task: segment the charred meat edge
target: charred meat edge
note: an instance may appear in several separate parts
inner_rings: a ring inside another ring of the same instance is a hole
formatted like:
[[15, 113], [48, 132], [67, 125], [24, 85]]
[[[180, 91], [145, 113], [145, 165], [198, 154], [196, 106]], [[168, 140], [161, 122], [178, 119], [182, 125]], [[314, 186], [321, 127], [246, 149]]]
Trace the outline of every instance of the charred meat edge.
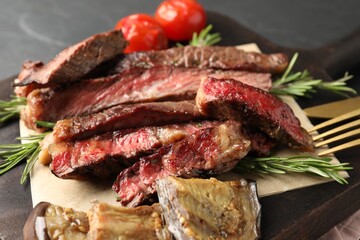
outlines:
[[204, 129], [198, 131], [181, 141], [162, 147], [153, 154], [143, 158], [132, 166], [122, 171], [118, 176], [112, 188], [118, 193], [120, 203], [125, 206], [131, 207], [139, 205], [147, 201], [151, 201], [155, 191], [155, 181], [166, 176], [178, 176], [186, 178], [199, 177], [223, 173], [232, 169], [237, 163], [242, 158], [250, 151], [251, 145], [250, 141], [245, 138], [241, 131], [241, 123], [230, 121], [215, 127]]
[[97, 66], [102, 63], [113, 58], [121, 53], [127, 44], [120, 29], [97, 34], [90, 37], [81, 42], [67, 48], [58, 54], [56, 57], [46, 64], [44, 64], [37, 62], [28, 62], [24, 64], [23, 71], [19, 74], [18, 79], [14, 82], [14, 86], [25, 86], [33, 83], [43, 85], [54, 83], [65, 83], [79, 80]]
[[265, 72], [275, 74], [279, 74], [283, 72], [288, 65], [288, 59], [285, 53], [266, 54], [253, 52], [246, 52], [233, 46], [206, 46], [202, 47], [186, 46], [181, 48], [172, 48], [164, 50], [157, 50], [142, 52], [137, 52], [130, 54], [118, 59], [112, 72], [110, 73], [117, 73], [133, 67], [150, 68], [156, 66], [163, 66], [163, 65], [179, 67], [187, 67], [208, 68], [228, 70], [240, 70], [256, 72]]
[[194, 102], [195, 101], [184, 101], [180, 102], [158, 102], [116, 106], [99, 113], [88, 115], [81, 117], [76, 117], [69, 119], [59, 120], [54, 127], [52, 134], [55, 142], [70, 140], [83, 139], [98, 134], [104, 133], [110, 131], [148, 126], [156, 126], [193, 121], [204, 119], [204, 117], [198, 110]]
[[[175, 124], [163, 126], [157, 126], [145, 127], [137, 129], [129, 129], [110, 132], [100, 135], [96, 135], [87, 139], [75, 141], [69, 141], [51, 144], [48, 148], [48, 152], [52, 159], [50, 167], [53, 174], [60, 178], [69, 179], [79, 179], [92, 177], [107, 178], [117, 175], [121, 170], [134, 164], [140, 157], [151, 154], [157, 149], [165, 145], [179, 141], [193, 133], [201, 129], [212, 127], [220, 124], [222, 122], [212, 121], [204, 121], [181, 124]], [[43, 145], [49, 145], [48, 143]]]
[[196, 103], [200, 112], [207, 116], [216, 116], [220, 118], [238, 120], [249, 125], [260, 129], [271, 137], [290, 147], [306, 151], [313, 151], [312, 138], [306, 130], [302, 128], [299, 120], [295, 115], [292, 109], [285, 102], [273, 95], [260, 89], [248, 85], [231, 79], [217, 79], [209, 77], [202, 81], [196, 97]]
[[36, 129], [36, 121], [42, 121], [55, 122], [62, 119], [95, 113], [113, 106], [121, 104], [148, 102], [194, 100], [202, 78], [206, 76], [211, 76], [219, 78], [231, 78], [268, 91], [271, 87], [271, 75], [267, 73], [257, 73], [238, 71], [225, 71], [209, 69], [185, 68], [176, 68], [165, 66], [148, 69], [131, 69], [123, 73], [106, 77], [78, 82], [59, 89], [48, 88], [33, 90], [27, 97], [27, 104], [24, 111], [22, 111], [21, 116], [28, 128]]

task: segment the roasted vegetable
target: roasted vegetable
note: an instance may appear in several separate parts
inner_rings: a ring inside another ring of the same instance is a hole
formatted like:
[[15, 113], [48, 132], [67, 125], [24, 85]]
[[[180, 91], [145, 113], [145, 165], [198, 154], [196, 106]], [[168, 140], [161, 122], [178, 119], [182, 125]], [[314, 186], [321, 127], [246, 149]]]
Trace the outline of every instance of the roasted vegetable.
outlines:
[[168, 225], [170, 232], [174, 235], [176, 239], [221, 239], [225, 238], [234, 239], [258, 239], [260, 236], [260, 205], [258, 201], [256, 186], [254, 182], [249, 182], [243, 179], [235, 181], [221, 182], [214, 178], [208, 179], [184, 179], [173, 177], [168, 177], [157, 181], [157, 188], [159, 200], [164, 218]]
[[88, 219], [86, 213], [74, 210], [70, 208], [65, 208], [45, 202], [41, 202], [35, 207], [28, 218], [26, 223], [23, 229], [24, 240], [45, 239], [82, 240], [87, 239], [86, 235], [89, 230], [89, 226]]
[[142, 206], [134, 208], [128, 208], [112, 206], [105, 203], [99, 203], [94, 205], [92, 209], [89, 212], [90, 230], [88, 234], [88, 239], [96, 240], [111, 239], [119, 239], [126, 240], [135, 239], [154, 240], [158, 239], [162, 240], [171, 239], [171, 235], [165, 226], [162, 220], [159, 205], [155, 204], [151, 206]]

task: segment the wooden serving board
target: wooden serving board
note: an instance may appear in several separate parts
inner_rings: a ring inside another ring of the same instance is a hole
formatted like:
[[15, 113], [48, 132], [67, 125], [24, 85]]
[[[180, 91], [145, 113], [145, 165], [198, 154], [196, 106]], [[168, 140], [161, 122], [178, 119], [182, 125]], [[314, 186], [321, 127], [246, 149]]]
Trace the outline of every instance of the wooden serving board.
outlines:
[[[31, 173], [31, 183], [32, 201], [34, 206], [43, 201], [49, 202], [58, 205], [72, 208], [86, 212], [90, 209], [94, 201], [99, 201], [117, 205], [116, 199], [117, 195], [111, 188], [113, 181], [100, 181], [96, 178], [89, 181], [68, 180], [60, 179], [51, 173], [50, 168], [37, 162], [34, 167]], [[310, 175], [289, 173], [282, 175], [246, 175], [246, 177], [256, 181], [258, 188], [258, 193], [260, 197], [268, 196], [281, 193], [292, 190], [311, 186], [327, 182], [330, 180]], [[287, 97], [283, 100], [289, 104], [305, 129], [310, 129], [312, 125], [309, 120], [294, 99], [290, 97]], [[252, 43], [238, 46], [237, 47], [246, 51], [261, 52], [256, 44]], [[308, 154], [286, 149], [279, 152], [275, 155], [284, 156], [294, 156]], [[222, 179], [234, 179], [244, 177], [235, 173], [231, 172], [218, 176]], [[25, 127], [20, 120], [20, 130], [21, 136], [27, 136], [34, 133]], [[339, 161], [333, 156], [333, 163], [339, 163]], [[343, 177], [348, 177], [347, 173], [343, 172]]]
[[[262, 234], [264, 239], [316, 239], [350, 215], [360, 209], [360, 157], [358, 147], [341, 152], [335, 154], [341, 162], [349, 162], [354, 169], [348, 172], [350, 176], [348, 180], [349, 184], [344, 186], [334, 182], [319, 185], [287, 192], [280, 194], [266, 197], [259, 199], [262, 206]], [[220, 31], [223, 37], [222, 45], [232, 45], [250, 42], [255, 42], [263, 52], [269, 53], [278, 52], [284, 52], [291, 56], [296, 52], [300, 53], [295, 69], [299, 70], [308, 69], [314, 77], [329, 81], [342, 76], [348, 70], [355, 78], [348, 82], [349, 86], [355, 89], [360, 94], [360, 27], [345, 37], [327, 45], [313, 49], [290, 48], [277, 45], [253, 31], [226, 16], [210, 11], [207, 16], [214, 27], [214, 31]], [[305, 98], [297, 99], [297, 103], [304, 108], [342, 99], [340, 96], [320, 91], [312, 98]], [[318, 119], [310, 120], [315, 124], [319, 123]]]
[[[350, 163], [354, 170], [348, 172], [350, 176], [348, 185], [341, 185], [335, 182], [330, 182], [268, 196], [261, 198], [262, 211], [261, 230], [263, 239], [316, 239], [360, 208], [360, 159], [358, 149], [350, 149], [335, 155], [341, 161]], [[7, 223], [1, 226], [0, 236], [17, 236], [12, 239], [19, 239], [19, 234], [28, 215], [32, 208], [32, 203], [29, 183], [21, 186], [19, 182], [25, 164], [22, 164], [0, 177], [0, 214], [1, 223]], [[284, 49], [290, 56], [299, 49], [282, 48], [272, 43], [229, 18], [220, 14], [209, 12], [208, 17], [209, 23], [213, 24], [214, 30], [220, 32], [223, 38], [222, 45], [233, 45], [254, 42], [266, 53], [275, 52], [280, 52]], [[354, 35], [312, 52], [317, 57], [312, 58], [307, 54], [308, 50], [300, 51], [299, 64], [299, 70], [308, 67], [312, 70], [317, 67], [317, 62], [326, 53], [337, 52], [338, 57], [353, 56], [347, 59], [359, 60], [357, 33]], [[360, 93], [360, 70], [358, 62], [341, 61], [340, 67], [332, 68], [331, 75], [348, 71], [355, 75], [355, 79], [348, 83]], [[15, 142], [14, 138], [20, 135], [18, 122], [14, 122], [4, 125], [0, 132], [0, 144]], [[304, 108], [340, 99], [341, 98], [335, 95], [319, 92], [314, 99], [298, 99], [297, 103]], [[14, 77], [0, 81], [0, 99], [7, 100], [12, 92], [10, 84]], [[328, 79], [332, 77], [327, 72], [314, 70], [320, 74], [327, 73], [324, 76]], [[325, 69], [321, 60], [318, 68]], [[312, 61], [313, 65], [311, 67], [308, 60]], [[322, 52], [317, 56], [315, 52]], [[341, 45], [340, 49], [335, 47]], [[339, 61], [331, 61], [335, 63]]]

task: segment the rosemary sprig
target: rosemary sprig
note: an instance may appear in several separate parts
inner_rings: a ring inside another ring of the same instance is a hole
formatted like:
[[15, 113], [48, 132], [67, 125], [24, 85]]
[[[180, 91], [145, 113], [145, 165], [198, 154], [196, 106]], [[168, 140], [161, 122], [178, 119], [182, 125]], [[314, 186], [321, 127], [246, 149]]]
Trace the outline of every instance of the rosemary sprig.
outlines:
[[284, 174], [288, 172], [307, 173], [316, 175], [327, 178], [331, 178], [341, 184], [347, 184], [346, 179], [339, 174], [339, 170], [340, 171], [352, 170], [353, 168], [349, 166], [349, 163], [333, 164], [329, 162], [333, 159], [326, 157], [317, 157], [309, 156], [303, 155], [305, 156], [278, 157], [250, 158], [246, 158], [241, 160], [236, 167], [235, 170], [242, 173], [247, 172], [257, 172], [263, 174]]
[[348, 95], [343, 93], [348, 92], [354, 94], [358, 93], [353, 89], [346, 86], [346, 81], [347, 81], [354, 77], [353, 76], [348, 74], [348, 72], [345, 72], [344, 76], [341, 78], [335, 81], [331, 82], [323, 82], [317, 87], [320, 89], [329, 90], [335, 93], [348, 97]]
[[[213, 26], [210, 24], [205, 28], [201, 30], [199, 34], [195, 32], [193, 34], [192, 39], [189, 43], [189, 45], [194, 46], [199, 46], [197, 47], [206, 46], [214, 45], [221, 41], [221, 38], [220, 33], [210, 33], [211, 29], [212, 31]], [[183, 47], [184, 46], [180, 43], [176, 43], [176, 46], [181, 47]]]
[[[311, 156], [300, 156], [280, 157], [272, 156], [274, 157], [254, 158], [246, 158], [241, 160], [234, 170], [241, 173], [248, 172], [256, 172], [264, 174], [276, 173], [277, 174], [284, 174], [288, 172], [309, 173], [328, 178], [332, 178], [341, 184], [345, 184], [348, 182], [338, 173], [341, 171], [352, 170], [353, 168], [349, 166], [349, 163], [331, 164], [331, 158], [324, 157], [320, 158]], [[38, 159], [38, 155], [41, 149], [40, 144], [39, 144], [49, 132], [35, 135], [31, 135], [27, 137], [19, 137], [18, 140], [26, 140], [26, 143], [12, 144], [6, 144], [0, 145], [0, 156], [5, 160], [0, 160], [0, 175], [5, 173], [24, 160], [27, 159], [25, 168], [21, 177], [20, 183], [23, 184], [26, 180], [35, 163]]]
[[36, 121], [36, 125], [37, 127], [41, 127], [51, 129], [55, 126], [55, 123], [43, 121]]
[[312, 94], [316, 92], [316, 89], [320, 89], [325, 90], [348, 97], [347, 93], [356, 94], [355, 90], [351, 88], [346, 86], [346, 81], [350, 80], [354, 76], [346, 74], [341, 78], [337, 80], [330, 82], [325, 82], [320, 79], [314, 79], [311, 75], [307, 70], [291, 73], [292, 70], [298, 57], [298, 53], [295, 53], [290, 62], [287, 68], [281, 77], [273, 82], [273, 85], [271, 91], [273, 94], [280, 95], [300, 96], [304, 96], [308, 97]]
[[0, 144], [0, 156], [3, 160], [0, 160], [0, 175], [5, 173], [26, 159], [26, 165], [21, 177], [20, 184], [24, 184], [33, 166], [38, 159], [38, 155], [41, 149], [39, 142], [50, 132], [45, 132], [45, 133], [27, 136], [28, 137], [18, 137], [17, 140], [25, 140], [27, 143], [5, 144]]
[[11, 96], [11, 100], [9, 101], [4, 101], [0, 100], [0, 123], [3, 123], [13, 118], [17, 118], [20, 116], [20, 112], [23, 107], [25, 107], [26, 103], [26, 98], [22, 97], [15, 96]]

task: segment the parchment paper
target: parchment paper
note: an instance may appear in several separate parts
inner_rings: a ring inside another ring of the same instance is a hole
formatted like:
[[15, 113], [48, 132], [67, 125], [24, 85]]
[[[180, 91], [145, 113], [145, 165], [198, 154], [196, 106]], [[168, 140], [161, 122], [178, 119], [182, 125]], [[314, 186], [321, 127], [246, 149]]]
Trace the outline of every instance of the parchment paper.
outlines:
[[[109, 181], [94, 180], [90, 181], [67, 180], [59, 179], [52, 174], [49, 167], [36, 162], [30, 177], [33, 206], [42, 201], [46, 201], [60, 206], [73, 208], [77, 210], [86, 211], [91, 208], [93, 200], [96, 200], [113, 204], [117, 204], [116, 199], [117, 195], [111, 188], [113, 182]], [[282, 175], [276, 174], [260, 176], [261, 175], [246, 175], [246, 177], [257, 181], [258, 193], [260, 197], [281, 193], [287, 191], [306, 187], [323, 183], [331, 180], [304, 174], [295, 174], [290, 173]], [[294, 111], [296, 116], [300, 119], [302, 125], [306, 130], [312, 127], [311, 123], [294, 99], [289, 96], [283, 99], [291, 106]], [[256, 44], [246, 44], [239, 47], [247, 51], [260, 51]], [[34, 132], [26, 128], [22, 121], [20, 121], [20, 130], [21, 136], [26, 136]], [[219, 176], [219, 179], [232, 179], [242, 177], [234, 173], [227, 173]], [[277, 155], [299, 155], [301, 153], [288, 150], [277, 153]], [[339, 161], [333, 156], [333, 163], [339, 163]], [[347, 172], [342, 172], [343, 177], [348, 177]]]

